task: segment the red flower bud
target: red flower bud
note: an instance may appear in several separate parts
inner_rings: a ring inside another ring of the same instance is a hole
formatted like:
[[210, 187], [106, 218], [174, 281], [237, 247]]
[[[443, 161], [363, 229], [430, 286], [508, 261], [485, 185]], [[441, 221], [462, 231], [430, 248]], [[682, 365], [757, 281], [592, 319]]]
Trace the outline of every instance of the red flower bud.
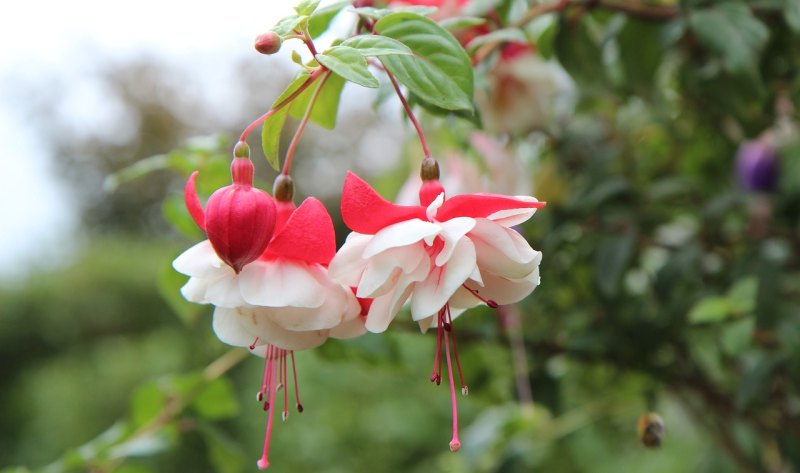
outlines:
[[282, 39], [278, 34], [272, 31], [269, 31], [256, 37], [254, 45], [255, 49], [261, 54], [270, 55], [277, 53], [281, 49]]
[[238, 273], [247, 264], [257, 259], [264, 251], [272, 238], [276, 217], [276, 208], [274, 200], [266, 192], [252, 187], [254, 167], [248, 158], [235, 157], [231, 166], [233, 184], [216, 190], [208, 200], [205, 213], [202, 209], [195, 188], [196, 172], [192, 174], [185, 188], [185, 197], [187, 208], [197, 224], [207, 232], [208, 238], [217, 255]]

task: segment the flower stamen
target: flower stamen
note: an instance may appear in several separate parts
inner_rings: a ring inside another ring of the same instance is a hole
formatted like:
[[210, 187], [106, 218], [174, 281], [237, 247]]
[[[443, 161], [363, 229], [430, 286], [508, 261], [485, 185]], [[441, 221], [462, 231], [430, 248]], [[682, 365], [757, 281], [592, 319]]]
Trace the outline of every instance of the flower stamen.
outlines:
[[288, 351], [291, 357], [293, 376], [295, 391], [296, 406], [298, 413], [303, 413], [304, 408], [301, 402], [299, 391], [299, 387], [296, 366], [295, 359], [293, 351]]
[[462, 287], [468, 291], [474, 296], [480, 300], [484, 303], [489, 307], [493, 309], [497, 309], [500, 305], [498, 303], [490, 299], [485, 298], [480, 295], [478, 290], [472, 289], [466, 286], [466, 284], [462, 284]]
[[453, 436], [449, 445], [452, 452], [457, 452], [460, 448], [460, 441], [458, 435], [458, 422], [457, 401], [455, 391], [455, 383], [453, 377], [453, 373], [450, 350], [449, 337], [444, 337], [445, 347], [445, 352], [447, 360], [447, 366], [451, 399], [453, 426]]
[[266, 432], [262, 456], [257, 463], [258, 468], [262, 470], [269, 467], [268, 454], [271, 436], [273, 421], [273, 408], [277, 389], [276, 382], [276, 377], [274, 372], [274, 360], [272, 356], [273, 352], [272, 347], [270, 344], [267, 354], [268, 375], [267, 373], [269, 400], [266, 404], [268, 412], [267, 418]]
[[453, 327], [452, 317], [450, 311], [449, 304], [445, 306], [447, 315], [449, 328], [448, 332], [452, 342], [454, 358], [456, 363], [458, 373], [461, 386], [461, 391], [463, 396], [468, 395], [468, 388], [465, 383], [462, 368], [460, 364], [456, 342], [456, 339]]

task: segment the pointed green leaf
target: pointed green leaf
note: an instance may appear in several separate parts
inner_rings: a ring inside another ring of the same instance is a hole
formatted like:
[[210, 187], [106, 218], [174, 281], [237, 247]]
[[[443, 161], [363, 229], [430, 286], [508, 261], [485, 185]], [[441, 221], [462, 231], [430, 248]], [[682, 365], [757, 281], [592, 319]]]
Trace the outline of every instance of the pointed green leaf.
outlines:
[[323, 53], [316, 55], [316, 60], [324, 66], [345, 79], [366, 87], [375, 88], [379, 86], [377, 79], [369, 72], [366, 60], [356, 49], [345, 46], [335, 46]]
[[[267, 160], [271, 167], [277, 171], [280, 171], [280, 137], [283, 126], [291, 104], [268, 117], [265, 121], [262, 127], [262, 149]], [[302, 71], [289, 85], [279, 97], [273, 102], [272, 108], [287, 98], [303, 85], [308, 79], [310, 75], [307, 71]]]
[[232, 382], [228, 378], [220, 377], [207, 384], [192, 401], [192, 406], [198, 414], [207, 419], [222, 419], [237, 416], [240, 410], [240, 406], [234, 390]]
[[413, 56], [396, 55], [384, 56], [380, 58], [385, 67], [404, 85], [421, 99], [434, 105], [449, 110], [473, 110], [473, 71], [470, 59], [459, 43], [451, 33], [429, 18], [411, 12], [400, 12], [387, 15], [375, 24], [375, 31], [382, 35], [395, 39], [409, 47], [414, 52]]
[[517, 28], [503, 28], [484, 35], [479, 36], [470, 41], [467, 46], [469, 51], [474, 51], [484, 44], [496, 42], [528, 43], [529, 41], [523, 31]]
[[294, 8], [298, 15], [305, 16], [310, 15], [315, 12], [321, 0], [303, 0]]
[[786, 22], [795, 33], [800, 33], [800, 0], [784, 0], [783, 14]]
[[412, 51], [404, 44], [394, 39], [379, 35], [359, 35], [348, 39], [341, 43], [341, 45], [353, 48], [357, 50], [364, 56], [375, 57], [395, 54], [412, 55]]
[[[335, 127], [341, 95], [345, 82], [344, 78], [336, 74], [331, 74], [322, 87], [309, 119], [313, 122], [328, 129], [332, 129]], [[289, 114], [295, 118], [301, 118], [305, 113], [309, 102], [315, 91], [316, 86], [312, 85], [296, 98], [289, 109]]]
[[690, 27], [700, 43], [713, 53], [719, 55], [726, 70], [735, 73], [745, 73], [753, 71], [757, 67], [759, 51], [764, 47], [769, 36], [769, 30], [759, 19], [755, 17], [749, 7], [741, 2], [732, 1], [716, 3], [711, 7], [692, 12], [689, 17]]
[[689, 322], [696, 324], [703, 323], [711, 323], [723, 321], [733, 315], [732, 307], [728, 299], [723, 297], [708, 297], [701, 300], [693, 306], [689, 313], [688, 318]]
[[341, 1], [316, 10], [309, 18], [308, 30], [311, 37], [316, 38], [328, 29], [332, 20], [339, 14], [344, 7], [348, 6], [352, 2], [346, 1]]
[[301, 16], [291, 15], [293, 16], [286, 17], [280, 20], [272, 29], [276, 34], [283, 37], [292, 34], [297, 30], [301, 30], [307, 27], [308, 17], [306, 16]]

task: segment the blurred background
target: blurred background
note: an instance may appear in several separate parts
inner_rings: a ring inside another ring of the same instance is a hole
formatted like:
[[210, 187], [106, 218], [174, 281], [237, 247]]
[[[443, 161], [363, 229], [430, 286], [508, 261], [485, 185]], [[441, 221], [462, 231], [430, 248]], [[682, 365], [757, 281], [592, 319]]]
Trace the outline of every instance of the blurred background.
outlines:
[[[800, 6], [790, 0], [751, 2], [566, 2], [559, 11], [533, 16], [540, 4], [516, 0], [446, 1], [434, 18], [489, 17], [478, 29], [466, 22], [451, 28], [475, 59], [477, 116], [466, 119], [421, 113], [449, 193], [485, 191], [533, 195], [549, 204], [519, 230], [543, 253], [542, 285], [523, 303], [497, 311], [477, 310], [458, 320], [459, 339], [470, 395], [460, 399], [463, 447], [455, 456], [447, 449], [450, 417], [446, 388], [427, 382], [435, 337], [421, 334], [406, 315], [386, 334], [336, 341], [297, 355], [305, 412], [277, 425], [273, 436], [272, 471], [379, 472], [410, 471], [553, 472], [800, 472], [800, 137], [795, 109], [800, 101]], [[0, 18], [0, 279], [0, 469], [5, 472], [44, 471], [140, 472], [183, 471], [253, 472], [263, 436], [265, 416], [253, 398], [262, 376], [260, 360], [218, 343], [210, 328], [210, 308], [185, 303], [178, 292], [185, 279], [170, 268], [171, 259], [203, 237], [183, 209], [182, 186], [191, 170], [200, 169], [203, 195], [226, 183], [232, 138], [266, 110], [292, 78], [291, 42], [271, 58], [254, 52], [252, 39], [291, 11], [291, 3], [236, 0], [206, 7], [186, 2], [140, 2], [130, 5], [82, 1], [21, 3]], [[421, 153], [386, 82], [377, 92], [346, 85], [334, 131], [311, 125], [301, 143], [294, 171], [299, 199], [311, 193], [324, 201], [337, 223], [338, 196], [345, 171], [355, 169], [387, 197], [410, 198]], [[646, 448], [636, 426], [660, 418], [667, 427], [659, 448]], [[260, 153], [256, 133], [251, 142], [261, 188], [269, 189], [274, 174]], [[351, 32], [355, 14], [342, 12], [319, 45]], [[348, 230], [336, 223], [340, 242]], [[288, 122], [284, 144], [297, 122]]]

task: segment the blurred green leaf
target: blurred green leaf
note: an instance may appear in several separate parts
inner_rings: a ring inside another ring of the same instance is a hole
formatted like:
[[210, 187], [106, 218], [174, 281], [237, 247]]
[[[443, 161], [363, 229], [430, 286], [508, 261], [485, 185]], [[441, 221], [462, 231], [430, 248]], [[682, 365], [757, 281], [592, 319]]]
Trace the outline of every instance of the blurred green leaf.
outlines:
[[758, 291], [758, 281], [754, 275], [740, 279], [728, 292], [727, 297], [732, 308], [735, 312], [740, 314], [751, 313], [755, 308]]
[[166, 196], [162, 205], [162, 214], [167, 222], [183, 235], [189, 239], [194, 241], [203, 239], [204, 235], [203, 231], [199, 228], [187, 210], [185, 204], [185, 200], [183, 194], [173, 193]]
[[752, 337], [755, 326], [755, 320], [752, 316], [726, 323], [722, 329], [721, 341], [723, 352], [730, 356], [737, 356], [744, 352], [751, 344]]
[[308, 16], [302, 15], [292, 15], [282, 19], [271, 29], [277, 34], [282, 37], [294, 34], [296, 30], [302, 30], [308, 25]]
[[[280, 139], [282, 130], [291, 104], [285, 106], [280, 110], [274, 113], [265, 120], [262, 126], [262, 149], [267, 160], [271, 167], [276, 171], [280, 171]], [[309, 78], [311, 74], [306, 71], [301, 71], [293, 80], [281, 94], [272, 104], [272, 109], [288, 98], [300, 88]]]
[[202, 388], [192, 402], [192, 406], [198, 414], [205, 418], [214, 420], [233, 417], [239, 414], [240, 407], [231, 381], [224, 377], [220, 377], [212, 381], [206, 386]]
[[[331, 74], [322, 86], [322, 90], [319, 93], [310, 117], [311, 121], [327, 129], [333, 129], [336, 125], [341, 94], [346, 80], [337, 74]], [[289, 112], [292, 117], [300, 119], [304, 115], [308, 105], [315, 91], [315, 87], [313, 85], [299, 95], [289, 108]]]
[[690, 27], [700, 43], [721, 57], [725, 68], [732, 73], [744, 73], [751, 74], [755, 72], [758, 61], [758, 53], [764, 46], [769, 36], [769, 29], [755, 16], [745, 2], [734, 1], [716, 2], [710, 7], [690, 12], [689, 21]]
[[468, 51], [474, 51], [483, 45], [496, 42], [503, 43], [507, 42], [516, 43], [523, 43], [527, 44], [529, 41], [524, 32], [518, 28], [502, 28], [480, 36], [475, 38], [467, 44]]
[[557, 35], [559, 22], [553, 21], [540, 35], [537, 40], [536, 43], [538, 53], [545, 59], [549, 59], [553, 57], [555, 53], [555, 39]]
[[784, 5], [783, 12], [786, 22], [791, 28], [795, 33], [800, 33], [800, 1], [794, 0], [784, 0]]
[[630, 260], [635, 246], [636, 239], [634, 233], [630, 232], [620, 235], [607, 235], [602, 237], [600, 241], [595, 259], [595, 280], [597, 285], [603, 294], [608, 297], [615, 296], [618, 292], [622, 275]]
[[398, 12], [383, 17], [375, 25], [375, 31], [403, 43], [413, 51], [414, 56], [393, 55], [380, 58], [385, 67], [404, 85], [423, 100], [439, 107], [449, 110], [472, 110], [473, 82], [473, 71], [470, 58], [452, 34], [432, 20], [417, 14], [406, 12]]
[[351, 1], [340, 1], [316, 10], [309, 18], [308, 30], [311, 37], [316, 38], [328, 29], [333, 19], [340, 13], [342, 9], [351, 4]]
[[688, 315], [688, 320], [692, 323], [698, 324], [701, 323], [713, 323], [722, 321], [727, 319], [733, 315], [733, 311], [730, 303], [728, 299], [724, 297], [708, 297], [701, 300], [693, 306]]
[[620, 59], [623, 66], [627, 86], [636, 93], [647, 96], [654, 87], [655, 74], [662, 61], [662, 49], [660, 43], [661, 30], [660, 25], [649, 22], [628, 18], [617, 37], [620, 51]]
[[487, 20], [483, 18], [477, 17], [460, 16], [458, 17], [442, 19], [439, 23], [441, 26], [451, 32], [455, 32], [466, 29], [485, 24]]
[[131, 419], [134, 427], [138, 428], [152, 420], [162, 411], [166, 404], [168, 397], [156, 382], [149, 382], [142, 385], [134, 392], [131, 404]]
[[217, 472], [222, 473], [239, 473], [245, 470], [247, 466], [245, 455], [241, 447], [231, 438], [225, 432], [211, 424], [204, 422], [199, 424], [199, 429], [203, 434], [208, 450], [209, 459]]
[[315, 56], [316, 60], [324, 66], [345, 79], [365, 87], [374, 88], [378, 87], [379, 83], [375, 77], [369, 72], [366, 60], [356, 49], [341, 45], [335, 46], [322, 53]]
[[301, 0], [294, 8], [298, 15], [310, 15], [314, 13], [318, 6], [321, 0]]
[[558, 60], [571, 77], [586, 90], [591, 91], [603, 86], [607, 81], [606, 70], [602, 58], [602, 48], [589, 31], [587, 20], [585, 17], [582, 21], [570, 22], [562, 21], [554, 38], [554, 51]]

